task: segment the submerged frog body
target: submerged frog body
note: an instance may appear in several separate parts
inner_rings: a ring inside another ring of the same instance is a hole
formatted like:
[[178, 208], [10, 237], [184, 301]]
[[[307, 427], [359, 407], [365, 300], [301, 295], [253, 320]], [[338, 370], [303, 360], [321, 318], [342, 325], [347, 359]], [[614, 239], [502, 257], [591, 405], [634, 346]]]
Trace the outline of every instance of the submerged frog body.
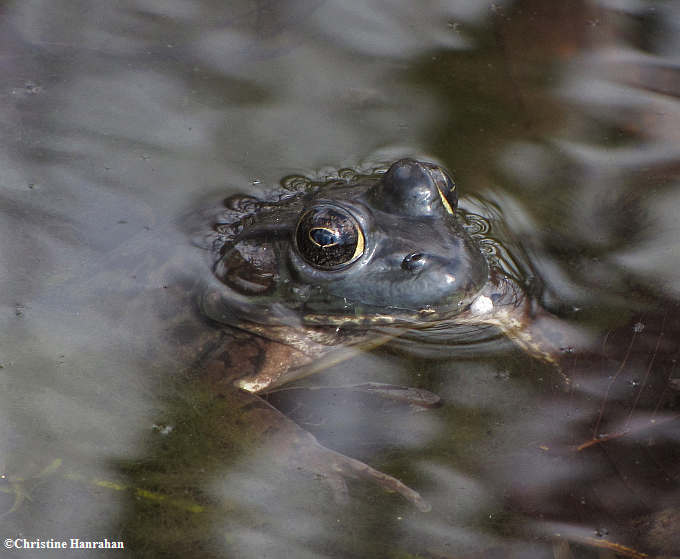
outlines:
[[[228, 198], [214, 228], [211, 245], [214, 256], [214, 280], [202, 299], [202, 311], [217, 323], [237, 328], [236, 333], [206, 360], [205, 368], [213, 382], [222, 387], [234, 386], [255, 395], [350, 356], [353, 352], [404, 339], [426, 342], [432, 336], [440, 346], [443, 332], [448, 340], [463, 337], [467, 345], [497, 338], [499, 329], [528, 351], [549, 361], [552, 354], [524, 331], [532, 305], [518, 281], [489, 246], [478, 216], [460, 211], [454, 182], [444, 170], [434, 164], [404, 159], [393, 164], [386, 172], [320, 183], [304, 183], [304, 188], [271, 202], [241, 195]], [[421, 508], [428, 508], [418, 494], [395, 479], [358, 462], [321, 447], [309, 434], [299, 434], [307, 443], [296, 442], [296, 452], [314, 465], [311, 469], [328, 477], [367, 477], [389, 489], [398, 491]], [[437, 398], [422, 390], [409, 395], [429, 406]], [[257, 418], [258, 422], [286, 421], [269, 408], [270, 419]], [[391, 386], [380, 391], [390, 398], [403, 393]], [[254, 339], [244, 351], [243, 340], [247, 335]]]

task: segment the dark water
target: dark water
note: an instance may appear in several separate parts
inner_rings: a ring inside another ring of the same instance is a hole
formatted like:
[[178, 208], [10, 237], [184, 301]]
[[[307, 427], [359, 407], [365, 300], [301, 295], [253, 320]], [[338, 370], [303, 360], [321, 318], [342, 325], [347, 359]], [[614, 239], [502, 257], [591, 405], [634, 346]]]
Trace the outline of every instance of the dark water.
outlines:
[[[0, 169], [0, 472], [0, 534], [3, 538], [124, 540], [131, 557], [523, 557], [531, 558], [680, 556], [680, 402], [678, 359], [680, 107], [680, 6], [671, 2], [462, 2], [174, 1], [69, 2], [21, 0], [0, 6], [0, 63], [2, 67]], [[444, 407], [421, 414], [349, 400], [305, 404], [297, 418], [329, 445], [395, 475], [421, 492], [434, 508], [427, 514], [362, 482], [350, 484], [350, 503], [340, 506], [320, 480], [274, 467], [266, 448], [247, 448], [248, 428], [205, 395], [179, 389], [192, 367], [192, 332], [203, 325], [192, 313], [194, 292], [208, 269], [203, 255], [191, 245], [196, 211], [236, 191], [262, 192], [290, 173], [323, 175], [326, 169], [369, 167], [405, 155], [437, 160], [455, 173], [461, 191], [495, 202], [544, 283], [543, 303], [587, 340], [564, 355], [563, 368], [573, 381], [566, 390], [554, 370], [519, 352], [427, 360], [381, 349], [325, 371], [317, 380], [331, 385], [378, 381], [425, 387], [443, 396]], [[81, 556], [123, 555], [123, 551], [84, 551]], [[56, 551], [23, 551], [24, 556], [62, 556]]]

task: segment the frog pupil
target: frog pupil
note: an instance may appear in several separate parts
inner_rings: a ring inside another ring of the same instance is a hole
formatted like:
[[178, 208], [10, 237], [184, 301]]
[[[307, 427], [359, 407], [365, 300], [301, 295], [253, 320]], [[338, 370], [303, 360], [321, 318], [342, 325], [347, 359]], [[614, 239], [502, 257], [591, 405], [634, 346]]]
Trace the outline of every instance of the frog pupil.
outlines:
[[337, 244], [338, 240], [338, 236], [336, 232], [330, 230], [325, 228], [315, 228], [310, 231], [310, 238], [315, 242], [322, 247]]

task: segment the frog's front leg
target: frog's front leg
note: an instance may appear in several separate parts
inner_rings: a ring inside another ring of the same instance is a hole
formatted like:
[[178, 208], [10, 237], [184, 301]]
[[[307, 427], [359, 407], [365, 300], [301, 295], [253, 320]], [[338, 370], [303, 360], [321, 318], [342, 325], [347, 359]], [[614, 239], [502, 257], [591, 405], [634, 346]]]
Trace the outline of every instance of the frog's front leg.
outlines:
[[364, 463], [329, 449], [320, 444], [314, 436], [300, 427], [255, 393], [233, 386], [241, 379], [258, 379], [265, 388], [269, 379], [278, 379], [290, 367], [301, 366], [311, 361], [313, 357], [287, 345], [256, 337], [227, 333], [220, 347], [202, 362], [202, 376], [214, 394], [229, 402], [231, 414], [237, 414], [239, 422], [245, 426], [249, 437], [254, 440], [260, 440], [274, 450], [274, 456], [288, 466], [294, 465], [322, 477], [331, 488], [336, 499], [342, 501], [347, 499], [346, 478], [364, 479], [372, 482], [390, 492], [397, 492], [424, 512], [431, 508], [420, 495], [397, 479], [373, 468]]
[[289, 381], [287, 373], [310, 363], [323, 351], [328, 351], [322, 346], [318, 347], [314, 344], [309, 344], [310, 352], [304, 352], [290, 345], [273, 341], [244, 331], [234, 330], [226, 330], [213, 348], [208, 348], [196, 366], [202, 377], [210, 382], [217, 390], [230, 390], [236, 387], [251, 393], [257, 393]]
[[430, 510], [429, 504], [415, 491], [394, 477], [377, 470], [362, 462], [327, 448], [318, 442], [314, 436], [299, 426], [257, 395], [240, 390], [240, 399], [247, 403], [242, 410], [242, 421], [246, 421], [252, 429], [254, 425], [265, 439], [262, 444], [267, 444], [273, 455], [287, 467], [298, 468], [320, 476], [331, 489], [336, 500], [340, 502], [346, 502], [348, 493], [345, 478], [362, 479], [376, 484], [388, 492], [397, 492], [423, 512]]

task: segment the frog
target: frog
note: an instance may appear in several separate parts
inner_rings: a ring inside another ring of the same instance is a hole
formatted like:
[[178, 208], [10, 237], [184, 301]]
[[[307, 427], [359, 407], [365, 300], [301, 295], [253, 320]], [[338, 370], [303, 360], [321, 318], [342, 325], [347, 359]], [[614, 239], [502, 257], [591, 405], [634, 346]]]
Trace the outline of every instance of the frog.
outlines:
[[[463, 335], [468, 344], [497, 341], [499, 333], [539, 359], [554, 363], [556, 348], [531, 334], [529, 327], [545, 317], [520, 274], [489, 245], [488, 226], [480, 215], [460, 209], [457, 188], [450, 174], [437, 164], [404, 157], [385, 169], [371, 174], [341, 173], [331, 181], [287, 181], [295, 186], [267, 199], [238, 194], [227, 198], [203, 244], [211, 255], [212, 277], [201, 296], [200, 308], [213, 324], [230, 332], [229, 339], [203, 360], [201, 368], [211, 384], [224, 392], [232, 389], [256, 399], [259, 415], [251, 424], [276, 425], [279, 432], [288, 431], [288, 442], [303, 465], [328, 481], [338, 494], [346, 495], [345, 478], [367, 478], [387, 490], [397, 492], [423, 511], [430, 507], [420, 494], [395, 478], [326, 448], [258, 397], [293, 381], [379, 345], [404, 343], [418, 347], [434, 335], [441, 347], [443, 331], [449, 340]], [[362, 388], [388, 398], [401, 398], [424, 407], [436, 406], [439, 398], [428, 391], [368, 383]]]

